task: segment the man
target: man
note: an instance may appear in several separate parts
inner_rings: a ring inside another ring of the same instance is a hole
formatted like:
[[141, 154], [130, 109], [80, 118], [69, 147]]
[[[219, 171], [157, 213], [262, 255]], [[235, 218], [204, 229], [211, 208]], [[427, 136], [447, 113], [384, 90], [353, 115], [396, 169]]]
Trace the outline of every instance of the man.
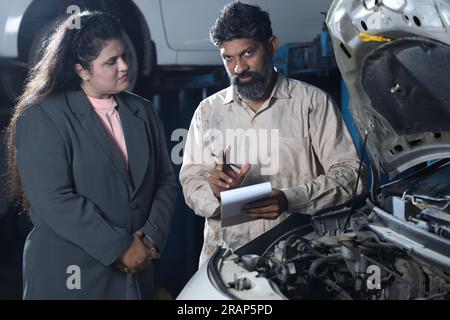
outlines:
[[[203, 249], [200, 258], [200, 264], [208, 259], [217, 245], [225, 244], [232, 248], [237, 248], [276, 225], [290, 213], [312, 214], [327, 207], [344, 204], [350, 200], [356, 183], [359, 160], [350, 136], [337, 109], [328, 96], [319, 89], [299, 81], [286, 78], [274, 69], [272, 60], [277, 47], [278, 40], [272, 33], [269, 15], [258, 7], [237, 2], [232, 2], [224, 7], [215, 23], [210, 30], [211, 41], [218, 47], [226, 70], [230, 78], [231, 86], [203, 100], [195, 112], [188, 134], [180, 177], [186, 202], [197, 214], [206, 218]], [[220, 212], [220, 192], [262, 182], [271, 182], [273, 189], [271, 197], [246, 205], [243, 212], [256, 220], [221, 229]], [[364, 183], [359, 183], [359, 193]], [[238, 170], [236, 163], [242, 164]]]

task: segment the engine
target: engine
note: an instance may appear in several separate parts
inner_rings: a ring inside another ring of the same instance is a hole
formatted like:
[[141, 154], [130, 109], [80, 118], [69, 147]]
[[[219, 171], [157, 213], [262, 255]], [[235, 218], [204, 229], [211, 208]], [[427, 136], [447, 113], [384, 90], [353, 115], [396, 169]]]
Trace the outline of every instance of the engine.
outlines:
[[[450, 272], [425, 261], [397, 245], [382, 239], [368, 227], [370, 216], [364, 213], [352, 217], [350, 226], [342, 232], [344, 218], [348, 215], [340, 213], [313, 220], [315, 232], [307, 234], [293, 232], [269, 246], [261, 256], [245, 255], [238, 258], [238, 263], [248, 270], [257, 270], [258, 276], [268, 279], [274, 286], [279, 294], [288, 299], [377, 300], [444, 299], [450, 299]], [[244, 283], [241, 279], [235, 283]], [[245, 285], [241, 286], [241, 290], [245, 290]]]

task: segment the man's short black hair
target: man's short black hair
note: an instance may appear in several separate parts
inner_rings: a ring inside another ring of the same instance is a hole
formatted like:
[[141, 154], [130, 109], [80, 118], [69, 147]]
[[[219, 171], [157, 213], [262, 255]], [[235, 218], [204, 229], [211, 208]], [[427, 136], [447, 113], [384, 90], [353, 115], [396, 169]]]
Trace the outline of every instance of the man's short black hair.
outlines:
[[236, 1], [226, 5], [221, 11], [219, 16], [213, 25], [210, 29], [210, 39], [216, 46], [220, 46], [225, 41], [243, 38], [253, 38], [258, 41], [264, 43], [268, 41], [273, 34], [272, 31], [270, 18], [268, 13], [264, 11], [258, 6], [245, 4], [238, 1]]

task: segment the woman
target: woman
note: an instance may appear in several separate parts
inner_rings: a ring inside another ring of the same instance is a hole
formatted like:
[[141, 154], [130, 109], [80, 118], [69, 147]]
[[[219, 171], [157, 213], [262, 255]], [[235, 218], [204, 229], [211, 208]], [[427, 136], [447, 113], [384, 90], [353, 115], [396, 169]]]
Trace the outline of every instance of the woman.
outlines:
[[[150, 102], [125, 91], [128, 86], [127, 65], [122, 30], [116, 19], [104, 13], [85, 11], [65, 19], [47, 42], [42, 59], [31, 70], [23, 93], [17, 103], [8, 131], [9, 170], [13, 194], [29, 209], [34, 227], [25, 243], [23, 280], [25, 299], [139, 299], [150, 284], [142, 284], [137, 278], [148, 278], [152, 260], [158, 258], [167, 238], [175, 201], [176, 183], [166, 147], [162, 126], [153, 110]], [[73, 29], [73, 19], [80, 19], [80, 29]]]

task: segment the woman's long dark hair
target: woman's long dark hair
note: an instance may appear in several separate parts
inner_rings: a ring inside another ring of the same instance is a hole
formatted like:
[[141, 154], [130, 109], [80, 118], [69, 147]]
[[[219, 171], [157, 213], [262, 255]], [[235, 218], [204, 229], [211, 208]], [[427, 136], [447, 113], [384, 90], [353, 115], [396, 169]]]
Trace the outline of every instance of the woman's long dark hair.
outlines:
[[33, 107], [51, 94], [70, 90], [79, 89], [81, 80], [75, 71], [74, 65], [78, 63], [84, 68], [90, 70], [91, 62], [97, 58], [104, 46], [106, 41], [116, 39], [122, 40], [123, 31], [117, 19], [106, 13], [97, 11], [84, 11], [72, 15], [61, 22], [55, 31], [43, 45], [42, 58], [30, 69], [22, 92], [15, 105], [10, 122], [7, 128], [7, 147], [6, 151], [10, 190], [10, 194], [13, 200], [24, 209], [28, 209], [28, 202], [22, 187], [16, 160], [15, 136], [16, 124], [27, 108]]

